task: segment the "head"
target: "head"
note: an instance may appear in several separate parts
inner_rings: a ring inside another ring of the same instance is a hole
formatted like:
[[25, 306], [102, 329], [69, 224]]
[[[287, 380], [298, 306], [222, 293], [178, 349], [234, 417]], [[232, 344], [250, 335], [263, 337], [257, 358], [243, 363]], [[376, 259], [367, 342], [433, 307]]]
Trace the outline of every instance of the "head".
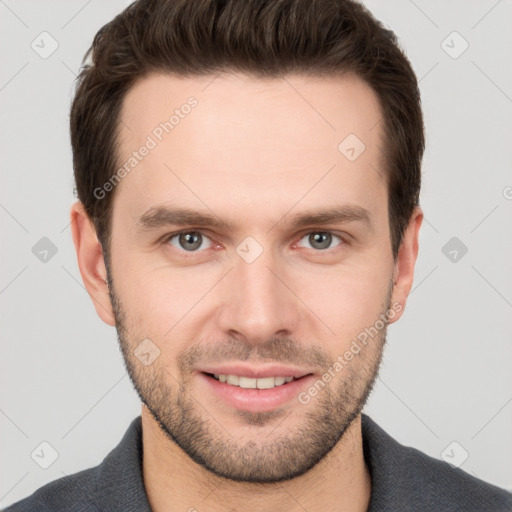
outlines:
[[[136, 391], [164, 432], [194, 460], [216, 474], [234, 480], [268, 482], [288, 479], [308, 471], [331, 451], [363, 409], [376, 377], [389, 324], [401, 317], [412, 282], [422, 215], [419, 207], [420, 167], [425, 143], [417, 80], [393, 33], [382, 26], [361, 4], [348, 0], [236, 1], [143, 0], [134, 3], [97, 33], [80, 76], [71, 112], [71, 134], [78, 203], [72, 207], [73, 233], [81, 274], [101, 319], [117, 328], [121, 350]], [[206, 370], [229, 363], [260, 367], [266, 364], [289, 365], [309, 376], [292, 400], [269, 410], [234, 407], [216, 394]]]

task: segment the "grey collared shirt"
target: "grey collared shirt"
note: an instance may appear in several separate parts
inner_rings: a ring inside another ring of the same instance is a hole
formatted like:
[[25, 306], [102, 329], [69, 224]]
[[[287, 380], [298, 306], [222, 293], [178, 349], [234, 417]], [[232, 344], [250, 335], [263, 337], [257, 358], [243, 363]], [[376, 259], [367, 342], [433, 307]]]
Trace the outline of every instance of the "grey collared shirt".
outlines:
[[[362, 413], [362, 429], [364, 456], [370, 470], [372, 481], [371, 501], [368, 512], [512, 512], [512, 494], [498, 487], [489, 484], [451, 466], [447, 463], [430, 457], [416, 449], [400, 445], [368, 416]], [[8, 507], [4, 512], [119, 512], [151, 512], [143, 482], [142, 467], [142, 432], [141, 415], [133, 420], [119, 444], [111, 451], [99, 465], [59, 479], [45, 485], [26, 498]]]

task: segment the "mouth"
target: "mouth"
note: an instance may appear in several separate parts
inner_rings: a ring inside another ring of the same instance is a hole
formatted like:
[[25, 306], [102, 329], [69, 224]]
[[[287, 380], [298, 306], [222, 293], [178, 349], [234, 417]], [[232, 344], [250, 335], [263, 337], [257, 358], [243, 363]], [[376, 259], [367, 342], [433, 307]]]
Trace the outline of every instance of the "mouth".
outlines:
[[234, 409], [252, 412], [264, 412], [273, 411], [281, 407], [288, 406], [295, 400], [300, 404], [298, 397], [299, 393], [314, 383], [314, 374], [310, 373], [296, 377], [289, 375], [285, 376], [277, 374], [273, 376], [257, 377], [250, 377], [243, 375], [216, 373], [201, 371], [197, 373], [201, 389], [201, 393], [209, 403], [214, 404], [208, 397], [219, 399], [225, 404]]
[[203, 372], [205, 375], [218, 381], [233, 386], [239, 387], [245, 389], [270, 389], [288, 384], [293, 381], [299, 380], [304, 377], [312, 374], [308, 374], [301, 377], [286, 376], [278, 376], [258, 377], [260, 378], [235, 375], [231, 374], [216, 374], [205, 372]]

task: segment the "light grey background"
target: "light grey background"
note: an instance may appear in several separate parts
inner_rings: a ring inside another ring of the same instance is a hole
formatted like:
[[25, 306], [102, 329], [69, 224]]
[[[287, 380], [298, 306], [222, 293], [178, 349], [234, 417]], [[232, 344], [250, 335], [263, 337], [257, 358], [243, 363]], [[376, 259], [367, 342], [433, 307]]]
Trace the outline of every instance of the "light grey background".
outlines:
[[[413, 446], [435, 457], [459, 462], [468, 454], [460, 468], [489, 482], [512, 490], [512, 241], [512, 0], [452, 1], [373, 0], [365, 2], [380, 20], [397, 33], [420, 80], [427, 135], [421, 202], [425, 213], [414, 287], [403, 319], [389, 329], [383, 367], [366, 412], [402, 444]], [[2, 231], [0, 293], [2, 319], [0, 438], [1, 447], [0, 508], [20, 499], [51, 480], [96, 465], [117, 444], [132, 418], [141, 413], [139, 402], [124, 368], [113, 329], [101, 323], [81, 282], [69, 229], [69, 206], [74, 201], [68, 119], [73, 83], [82, 57], [97, 30], [129, 3], [125, 1], [74, 0], [70, 1], [0, 0], [0, 164], [1, 168], [0, 211]], [[60, 454], [48, 469], [42, 469], [30, 455], [45, 440]], [[43, 263], [32, 252], [33, 246], [45, 236], [58, 248], [56, 254]], [[46, 31], [59, 43], [55, 53], [44, 59], [30, 47], [34, 40], [41, 52], [51, 50], [51, 40], [41, 32]], [[442, 248], [454, 236], [469, 248], [464, 256], [458, 247]], [[470, 45], [467, 50], [455, 59], [465, 43], [454, 30]]]

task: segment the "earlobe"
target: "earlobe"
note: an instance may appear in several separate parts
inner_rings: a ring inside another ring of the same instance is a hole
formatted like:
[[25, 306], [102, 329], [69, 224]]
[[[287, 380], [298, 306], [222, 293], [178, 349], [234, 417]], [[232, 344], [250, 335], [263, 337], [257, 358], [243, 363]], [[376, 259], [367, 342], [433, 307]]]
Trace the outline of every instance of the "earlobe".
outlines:
[[84, 285], [92, 300], [97, 313], [104, 322], [111, 326], [115, 326], [115, 320], [110, 299], [106, 276], [107, 276], [102, 248], [97, 238], [95, 228], [93, 223], [87, 214], [83, 205], [81, 202], [77, 202], [72, 205], [70, 214], [72, 235], [77, 257], [78, 264]]
[[391, 324], [400, 318], [404, 311], [407, 299], [411, 289], [414, 278], [414, 272], [419, 246], [419, 233], [423, 218], [423, 212], [418, 205], [414, 210], [403, 236], [398, 255], [394, 266], [393, 279], [394, 284], [391, 303], [399, 303], [401, 306], [400, 313], [391, 320]]

